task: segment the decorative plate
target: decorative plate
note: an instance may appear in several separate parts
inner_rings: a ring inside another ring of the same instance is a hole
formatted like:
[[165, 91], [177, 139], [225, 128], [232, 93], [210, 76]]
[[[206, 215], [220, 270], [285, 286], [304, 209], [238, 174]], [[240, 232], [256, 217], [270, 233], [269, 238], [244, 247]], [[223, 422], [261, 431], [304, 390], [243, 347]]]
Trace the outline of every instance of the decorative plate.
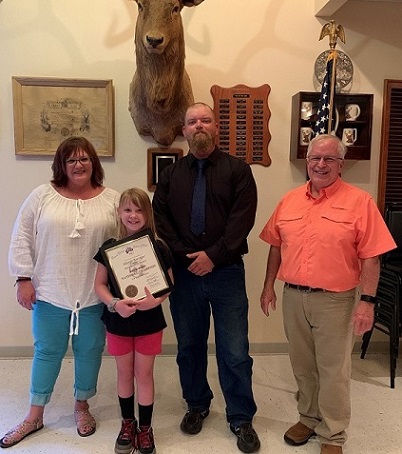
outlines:
[[[337, 51], [338, 53], [336, 67], [336, 88], [339, 92], [345, 87], [352, 81], [353, 77], [353, 64], [348, 55], [341, 51]], [[315, 62], [314, 69], [314, 75], [321, 86], [325, 75], [326, 70], [326, 66], [328, 55], [332, 51], [328, 50], [321, 53], [317, 58]]]

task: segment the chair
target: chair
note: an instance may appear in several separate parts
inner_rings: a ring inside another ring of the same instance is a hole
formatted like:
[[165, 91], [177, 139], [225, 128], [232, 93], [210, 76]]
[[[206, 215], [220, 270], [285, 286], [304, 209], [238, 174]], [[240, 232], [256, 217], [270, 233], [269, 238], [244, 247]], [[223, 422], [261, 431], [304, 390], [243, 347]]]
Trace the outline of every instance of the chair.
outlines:
[[399, 349], [399, 342], [402, 331], [402, 304], [401, 300], [402, 294], [402, 204], [393, 203], [386, 206], [384, 218], [387, 225], [394, 239], [397, 244], [397, 248], [384, 254], [381, 259], [381, 267], [377, 293], [378, 304], [376, 306], [373, 328], [364, 334], [361, 349], [361, 353], [360, 357], [364, 359], [374, 328], [384, 333], [389, 335], [390, 339], [389, 353], [390, 355], [390, 384], [391, 388], [395, 388], [395, 374]]
[[402, 280], [401, 275], [393, 271], [383, 268], [381, 269], [379, 282], [377, 290], [377, 304], [375, 310], [374, 323], [372, 329], [364, 334], [361, 349], [361, 359], [364, 359], [374, 328], [388, 335], [390, 339], [389, 347], [390, 365], [390, 384], [391, 388], [395, 388], [395, 374], [399, 350], [399, 341], [401, 333], [401, 320], [400, 301]]
[[390, 269], [402, 275], [402, 203], [394, 203], [388, 204], [385, 208], [384, 219], [397, 245], [397, 248], [384, 254], [382, 257], [382, 264], [385, 268]]

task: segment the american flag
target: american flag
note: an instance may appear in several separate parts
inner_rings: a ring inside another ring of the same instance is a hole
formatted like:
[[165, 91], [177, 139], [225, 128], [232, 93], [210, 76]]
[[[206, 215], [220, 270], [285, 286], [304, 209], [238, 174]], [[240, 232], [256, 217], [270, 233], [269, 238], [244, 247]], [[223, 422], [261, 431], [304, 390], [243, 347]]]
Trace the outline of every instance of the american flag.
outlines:
[[[317, 113], [318, 117], [314, 127], [314, 135], [317, 136], [321, 134], [326, 134], [331, 132], [328, 123], [331, 115], [332, 120], [335, 116], [330, 114], [332, 108], [332, 114], [334, 110], [330, 102], [331, 98], [331, 83], [333, 75], [334, 65], [336, 62], [336, 52], [334, 51], [328, 55], [325, 75], [322, 84], [322, 86]], [[335, 96], [335, 83], [333, 89]]]

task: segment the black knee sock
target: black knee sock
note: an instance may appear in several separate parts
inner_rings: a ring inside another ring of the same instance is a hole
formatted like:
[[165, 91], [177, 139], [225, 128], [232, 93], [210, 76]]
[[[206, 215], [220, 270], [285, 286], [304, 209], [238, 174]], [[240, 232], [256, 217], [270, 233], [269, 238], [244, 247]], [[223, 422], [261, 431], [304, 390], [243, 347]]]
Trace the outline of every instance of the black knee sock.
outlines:
[[122, 418], [125, 419], [134, 419], [135, 415], [134, 414], [134, 393], [133, 395], [127, 398], [123, 398], [119, 396], [118, 397], [121, 410]]
[[153, 412], [153, 408], [154, 404], [149, 405], [145, 406], [138, 404], [139, 416], [139, 426], [151, 426]]

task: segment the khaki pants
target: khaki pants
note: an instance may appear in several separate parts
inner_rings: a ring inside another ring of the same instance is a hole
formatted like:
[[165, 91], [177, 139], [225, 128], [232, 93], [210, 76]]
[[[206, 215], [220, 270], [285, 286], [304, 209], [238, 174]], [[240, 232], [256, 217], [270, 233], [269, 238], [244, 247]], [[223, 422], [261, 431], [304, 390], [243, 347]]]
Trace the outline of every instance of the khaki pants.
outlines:
[[350, 391], [351, 367], [351, 355], [354, 342], [353, 327], [351, 323], [351, 317], [355, 301], [355, 290], [337, 293], [329, 292], [303, 292], [285, 286], [283, 294], [283, 315], [285, 332], [289, 343], [289, 351], [290, 359], [299, 392], [298, 407], [301, 422], [315, 431], [323, 443], [342, 444], [346, 441], [346, 430], [349, 424], [351, 412]]

